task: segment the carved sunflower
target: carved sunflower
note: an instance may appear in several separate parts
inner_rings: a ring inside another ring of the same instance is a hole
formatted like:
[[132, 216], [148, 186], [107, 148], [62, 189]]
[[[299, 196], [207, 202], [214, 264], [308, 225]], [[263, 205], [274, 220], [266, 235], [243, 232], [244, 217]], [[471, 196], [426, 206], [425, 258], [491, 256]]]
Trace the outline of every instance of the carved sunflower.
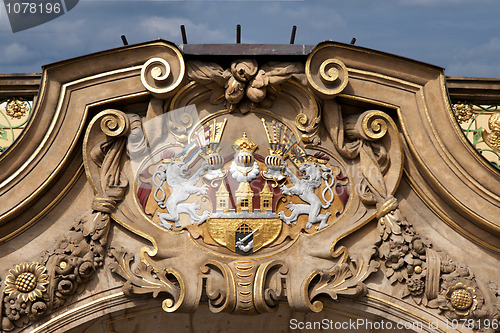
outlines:
[[466, 316], [470, 313], [476, 309], [478, 303], [475, 289], [466, 285], [461, 282], [459, 282], [454, 285], [448, 288], [445, 296], [447, 301], [448, 308], [453, 311], [460, 316]]
[[6, 111], [7, 115], [13, 118], [19, 119], [26, 114], [29, 110], [29, 106], [28, 102], [18, 99], [14, 99], [10, 101], [9, 101], [6, 106]]
[[42, 293], [46, 291], [46, 286], [48, 283], [48, 276], [46, 267], [38, 263], [23, 263], [15, 266], [15, 268], [10, 270], [9, 274], [6, 278], [5, 283], [6, 286], [4, 292], [12, 297], [17, 299], [22, 298], [23, 302], [29, 300], [33, 301], [37, 298], [42, 298]]

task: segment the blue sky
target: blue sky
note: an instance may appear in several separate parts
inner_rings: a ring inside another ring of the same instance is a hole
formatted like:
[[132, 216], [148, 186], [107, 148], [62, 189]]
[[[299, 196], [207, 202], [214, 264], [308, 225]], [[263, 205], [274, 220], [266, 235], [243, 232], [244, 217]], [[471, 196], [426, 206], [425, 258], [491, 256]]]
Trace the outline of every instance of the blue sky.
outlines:
[[459, 76], [500, 77], [500, 0], [351, 0], [257, 1], [175, 1], [81, 0], [75, 8], [58, 18], [37, 27], [16, 33], [11, 32], [4, 6], [0, 7], [0, 73], [41, 72], [41, 65], [77, 56], [121, 46], [120, 35], [125, 34], [130, 44], [163, 38], [181, 44], [180, 24], [186, 25], [188, 43], [235, 43], [236, 24], [242, 24], [242, 43], [264, 43], [285, 44], [289, 42], [292, 26], [297, 25], [296, 44], [313, 44], [326, 40], [349, 43], [354, 36], [357, 40], [356, 45], [384, 51], [444, 67], [446, 75]]

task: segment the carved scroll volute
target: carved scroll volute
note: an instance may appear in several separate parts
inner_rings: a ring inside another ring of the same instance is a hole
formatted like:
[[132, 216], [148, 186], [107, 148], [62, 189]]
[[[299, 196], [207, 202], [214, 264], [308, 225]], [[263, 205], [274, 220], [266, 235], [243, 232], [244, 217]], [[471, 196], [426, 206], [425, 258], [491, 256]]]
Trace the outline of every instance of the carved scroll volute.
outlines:
[[171, 47], [165, 54], [163, 58], [150, 58], [143, 66], [141, 72], [141, 82], [152, 94], [154, 96], [158, 98], [167, 98], [173, 95], [179, 87], [180, 87], [185, 75], [185, 65], [183, 57], [181, 53], [178, 49]]
[[[89, 181], [95, 192], [103, 196], [105, 192], [115, 192], [119, 190], [115, 184], [111, 184], [110, 188], [106, 189], [106, 184], [109, 180], [110, 174], [113, 177], [124, 177], [124, 176], [118, 169], [119, 159], [109, 160], [110, 165], [106, 167], [110, 171], [106, 173], [99, 173], [100, 165], [105, 161], [101, 159], [103, 149], [108, 149], [112, 143], [117, 153], [124, 150], [127, 136], [130, 128], [129, 120], [125, 113], [118, 110], [108, 109], [99, 113], [93, 118], [88, 127], [85, 135], [83, 147], [83, 156], [86, 174]], [[122, 197], [123, 193], [108, 193], [105, 197], [110, 197], [118, 196]], [[126, 178], [121, 181], [117, 180], [114, 183], [120, 183], [125, 185], [127, 182]], [[117, 158], [122, 155], [116, 154]]]
[[278, 301], [285, 296], [285, 287], [287, 279], [288, 268], [283, 261], [273, 261], [259, 267], [256, 273], [256, 278], [254, 286], [254, 298], [256, 311], [262, 313], [276, 311], [278, 307]]
[[229, 312], [233, 311], [236, 305], [236, 293], [235, 278], [229, 266], [214, 260], [208, 260], [200, 269], [201, 284], [199, 287], [201, 291], [202, 285], [205, 285], [205, 291], [208, 298], [208, 303], [210, 310], [214, 313], [225, 312]]
[[343, 62], [332, 57], [328, 44], [323, 44], [318, 46], [309, 56], [306, 63], [305, 71], [309, 85], [317, 94], [326, 99], [333, 98], [344, 90], [348, 83], [348, 71]]

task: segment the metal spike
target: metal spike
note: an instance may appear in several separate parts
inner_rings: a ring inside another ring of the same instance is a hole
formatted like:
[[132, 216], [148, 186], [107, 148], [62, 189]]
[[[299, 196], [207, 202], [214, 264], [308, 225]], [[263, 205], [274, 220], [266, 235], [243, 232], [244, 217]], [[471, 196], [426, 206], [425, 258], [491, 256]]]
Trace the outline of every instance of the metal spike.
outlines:
[[290, 44], [294, 44], [295, 38], [297, 28], [298, 27], [294, 25], [292, 28], [292, 31], [290, 40]]

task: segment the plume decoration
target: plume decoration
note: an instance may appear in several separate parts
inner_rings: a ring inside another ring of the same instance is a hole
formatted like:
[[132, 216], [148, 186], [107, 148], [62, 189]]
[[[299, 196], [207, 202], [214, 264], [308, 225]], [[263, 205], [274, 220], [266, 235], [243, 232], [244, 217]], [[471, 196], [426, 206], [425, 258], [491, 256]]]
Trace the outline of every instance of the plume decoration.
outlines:
[[262, 117], [261, 120], [265, 130], [270, 147], [270, 153], [275, 155], [286, 156], [294, 145], [298, 146], [297, 139], [295, 135], [289, 131], [287, 127], [283, 124], [279, 123], [274, 120], [269, 123]]
[[209, 155], [214, 153], [218, 150], [220, 143], [227, 121], [226, 117], [222, 122], [217, 122], [214, 118], [213, 122], [209, 122], [205, 124], [195, 133], [194, 137], [194, 141], [198, 147], [202, 150], [205, 155]]

